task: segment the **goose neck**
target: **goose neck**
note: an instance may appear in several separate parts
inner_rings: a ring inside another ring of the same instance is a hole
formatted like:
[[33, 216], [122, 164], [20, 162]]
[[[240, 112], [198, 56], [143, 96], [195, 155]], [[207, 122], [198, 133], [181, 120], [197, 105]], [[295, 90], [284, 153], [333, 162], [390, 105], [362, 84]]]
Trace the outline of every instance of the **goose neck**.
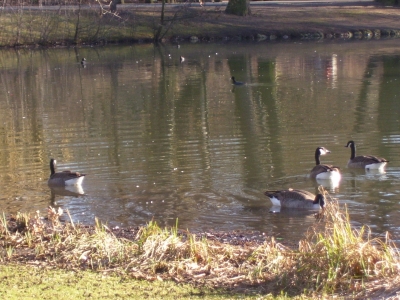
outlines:
[[51, 175], [55, 174], [55, 166], [54, 161], [55, 160], [51, 159], [50, 164]]
[[351, 151], [351, 155], [350, 159], [354, 159], [355, 157], [355, 147], [354, 143], [351, 143], [350, 146]]
[[315, 152], [315, 159], [316, 165], [319, 165], [320, 163], [320, 152], [318, 147]]

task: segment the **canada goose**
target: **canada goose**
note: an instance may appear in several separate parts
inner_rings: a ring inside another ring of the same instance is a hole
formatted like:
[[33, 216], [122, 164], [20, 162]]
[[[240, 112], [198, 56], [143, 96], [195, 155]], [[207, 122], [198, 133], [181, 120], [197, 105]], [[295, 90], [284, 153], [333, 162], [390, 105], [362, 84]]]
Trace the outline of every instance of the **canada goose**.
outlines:
[[279, 206], [289, 208], [297, 208], [318, 210], [321, 208], [323, 209], [325, 205], [325, 200], [324, 202], [325, 197], [320, 193], [315, 195], [307, 191], [302, 190], [288, 189], [289, 190], [267, 191], [264, 194], [269, 197], [271, 201], [274, 206]]
[[364, 168], [370, 170], [372, 169], [377, 170], [383, 170], [384, 166], [390, 161], [387, 161], [386, 159], [374, 156], [369, 155], [365, 156], [355, 156], [355, 144], [353, 140], [349, 141], [345, 147], [350, 147], [351, 151], [351, 156], [349, 161], [348, 162], [347, 166], [350, 168]]
[[185, 60], [186, 59], [182, 56], [180, 56], [180, 62], [184, 62]]
[[87, 64], [86, 63], [86, 58], [82, 58], [81, 63], [83, 65]]
[[315, 179], [328, 179], [338, 181], [341, 179], [340, 168], [332, 165], [321, 164], [320, 161], [320, 155], [324, 155], [329, 153], [332, 151], [330, 151], [324, 147], [317, 147], [315, 153], [315, 158], [316, 166], [311, 170], [310, 174], [310, 178]]
[[232, 83], [232, 84], [237, 85], [244, 85], [244, 83], [239, 81], [236, 81], [234, 76], [231, 77]]
[[50, 177], [48, 181], [48, 184], [52, 186], [61, 186], [76, 185], [80, 185], [82, 182], [86, 174], [82, 174], [77, 172], [72, 172], [68, 170], [67, 170], [60, 172], [55, 172], [56, 162], [56, 160], [52, 158], [50, 161], [50, 167], [51, 173]]

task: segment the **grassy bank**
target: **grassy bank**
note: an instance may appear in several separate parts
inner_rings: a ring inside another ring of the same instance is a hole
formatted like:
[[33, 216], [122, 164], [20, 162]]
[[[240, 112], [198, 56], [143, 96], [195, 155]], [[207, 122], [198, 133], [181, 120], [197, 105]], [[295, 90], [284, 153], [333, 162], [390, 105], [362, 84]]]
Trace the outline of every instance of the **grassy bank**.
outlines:
[[108, 15], [101, 15], [100, 9], [86, 9], [81, 11], [71, 10], [24, 10], [17, 8], [14, 10], [9, 10], [0, 12], [0, 20], [3, 30], [0, 39], [0, 46], [34, 46], [36, 45], [49, 46], [79, 44], [99, 44], [108, 42], [113, 43], [144, 38], [151, 38], [152, 34], [150, 28], [146, 28], [142, 33], [141, 23], [135, 23], [133, 16], [129, 14], [125, 23], [119, 18]]
[[[146, 226], [117, 233], [99, 222], [94, 226], [85, 226], [71, 222], [59, 222], [62, 212], [49, 207], [47, 219], [37, 215], [20, 214], [10, 218], [3, 217], [0, 226], [0, 259], [3, 266], [0, 270], [3, 284], [14, 286], [13, 281], [23, 280], [17, 276], [22, 276], [28, 290], [37, 286], [36, 281], [45, 284], [36, 293], [59, 293], [54, 290], [48, 290], [47, 286], [52, 285], [51, 280], [60, 280], [60, 293], [68, 293], [71, 285], [71, 276], [79, 280], [83, 286], [91, 286], [90, 281], [98, 281], [96, 286], [102, 284], [99, 276], [105, 276], [104, 284], [111, 283], [110, 288], [104, 288], [104, 293], [116, 293], [111, 282], [120, 282], [124, 293], [131, 293], [123, 286], [125, 281], [136, 283], [133, 279], [157, 283], [153, 289], [163, 289], [161, 282], [171, 282], [183, 284], [176, 293], [207, 293], [211, 296], [254, 295], [272, 295], [307, 296], [341, 294], [356, 297], [391, 295], [398, 290], [400, 263], [399, 251], [390, 241], [388, 237], [384, 240], [374, 238], [367, 227], [355, 229], [351, 227], [347, 212], [342, 212], [335, 201], [331, 200], [324, 215], [316, 220], [315, 227], [310, 229], [308, 237], [300, 241], [298, 249], [293, 249], [276, 242], [271, 236], [262, 243], [251, 243], [238, 246], [171, 228], [160, 228], [152, 221]], [[34, 269], [14, 267], [19, 265], [34, 266]], [[169, 283], [171, 290], [176, 285]], [[12, 276], [16, 269], [21, 270]], [[5, 287], [10, 294], [12, 289]]]
[[[153, 42], [155, 34], [159, 27], [161, 11], [159, 6], [150, 7], [132, 6], [121, 8], [118, 13], [111, 13], [105, 8], [95, 3], [91, 6], [71, 7], [60, 6], [56, 7], [31, 8], [15, 7], [0, 11], [0, 24], [2, 28], [2, 35], [0, 35], [0, 47], [27, 46], [62, 46], [78, 44], [102, 45], [109, 43], [120, 43]], [[165, 23], [162, 28], [160, 38], [169, 39], [176, 34], [183, 35], [189, 37], [193, 34], [199, 34], [202, 30], [195, 26], [188, 28], [186, 21], [198, 18], [203, 13], [186, 5], [178, 7], [171, 7], [165, 11]]]
[[66, 299], [175, 299], [198, 299], [202, 298], [215, 299], [225, 299], [233, 296], [223, 290], [219, 291], [205, 288], [197, 288], [187, 284], [179, 284], [169, 281], [149, 281], [134, 279], [127, 276], [118, 276], [95, 272], [85, 271], [72, 271], [56, 269], [48, 269], [35, 266], [8, 265], [6, 266], [0, 266], [0, 296], [4, 299], [52, 299], [56, 298], [61, 300]]
[[[267, 40], [285, 38], [320, 39], [324, 38], [333, 39], [337, 38], [356, 39], [372, 39], [400, 37], [400, 11], [392, 7], [374, 6], [360, 7], [324, 6], [287, 7], [253, 6], [251, 16], [241, 17], [225, 14], [225, 6], [194, 6], [189, 3], [178, 6], [166, 6], [165, 22], [161, 28], [160, 39], [164, 41], [210, 41], [243, 40]], [[17, 46], [50, 46], [82, 44], [99, 45], [110, 43], [152, 42], [160, 24], [160, 6], [126, 5], [118, 5], [117, 14], [108, 13], [107, 8], [96, 5], [70, 8], [65, 6], [36, 8], [22, 7], [7, 7], [0, 11], [0, 23], [2, 30], [0, 37], [0, 47]]]

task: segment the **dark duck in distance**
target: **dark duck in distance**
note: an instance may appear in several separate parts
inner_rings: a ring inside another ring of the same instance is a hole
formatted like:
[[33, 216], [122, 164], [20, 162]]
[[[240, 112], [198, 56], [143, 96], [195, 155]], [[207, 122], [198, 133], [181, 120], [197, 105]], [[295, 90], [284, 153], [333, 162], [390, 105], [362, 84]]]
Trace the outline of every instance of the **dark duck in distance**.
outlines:
[[51, 174], [49, 179], [48, 180], [48, 185], [51, 186], [62, 186], [79, 185], [81, 184], [86, 174], [82, 174], [78, 172], [74, 172], [67, 170], [60, 172], [56, 172], [56, 160], [52, 158], [50, 161], [50, 166]]
[[244, 82], [236, 81], [234, 76], [232, 76], [231, 79], [233, 85], [244, 85], [245, 83]]
[[81, 62], [80, 62], [83, 67], [87, 66], [86, 65], [86, 58], [82, 58]]

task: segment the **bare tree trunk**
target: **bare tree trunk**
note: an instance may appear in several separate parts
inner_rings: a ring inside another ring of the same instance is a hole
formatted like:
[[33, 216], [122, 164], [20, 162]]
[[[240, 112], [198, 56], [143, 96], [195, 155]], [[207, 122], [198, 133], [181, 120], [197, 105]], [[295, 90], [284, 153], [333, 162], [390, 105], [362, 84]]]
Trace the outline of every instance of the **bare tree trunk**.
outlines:
[[110, 4], [110, 11], [111, 13], [115, 13], [117, 10], [117, 4], [118, 0], [111, 0], [109, 6]]
[[76, 25], [75, 29], [74, 42], [77, 43], [78, 43], [79, 34], [80, 28], [80, 20], [81, 8], [82, 0], [79, 0], [78, 12]]
[[250, 7], [250, 1], [248, 0], [229, 0], [228, 4], [226, 8], [225, 12], [229, 14], [235, 14], [233, 15], [244, 16], [249, 15], [251, 14]]
[[156, 32], [155, 33], [154, 37], [154, 41], [157, 45], [159, 42], [159, 41], [163, 27], [164, 27], [164, 23], [165, 7], [165, 0], [162, 0], [162, 7], [161, 11], [160, 22]]

